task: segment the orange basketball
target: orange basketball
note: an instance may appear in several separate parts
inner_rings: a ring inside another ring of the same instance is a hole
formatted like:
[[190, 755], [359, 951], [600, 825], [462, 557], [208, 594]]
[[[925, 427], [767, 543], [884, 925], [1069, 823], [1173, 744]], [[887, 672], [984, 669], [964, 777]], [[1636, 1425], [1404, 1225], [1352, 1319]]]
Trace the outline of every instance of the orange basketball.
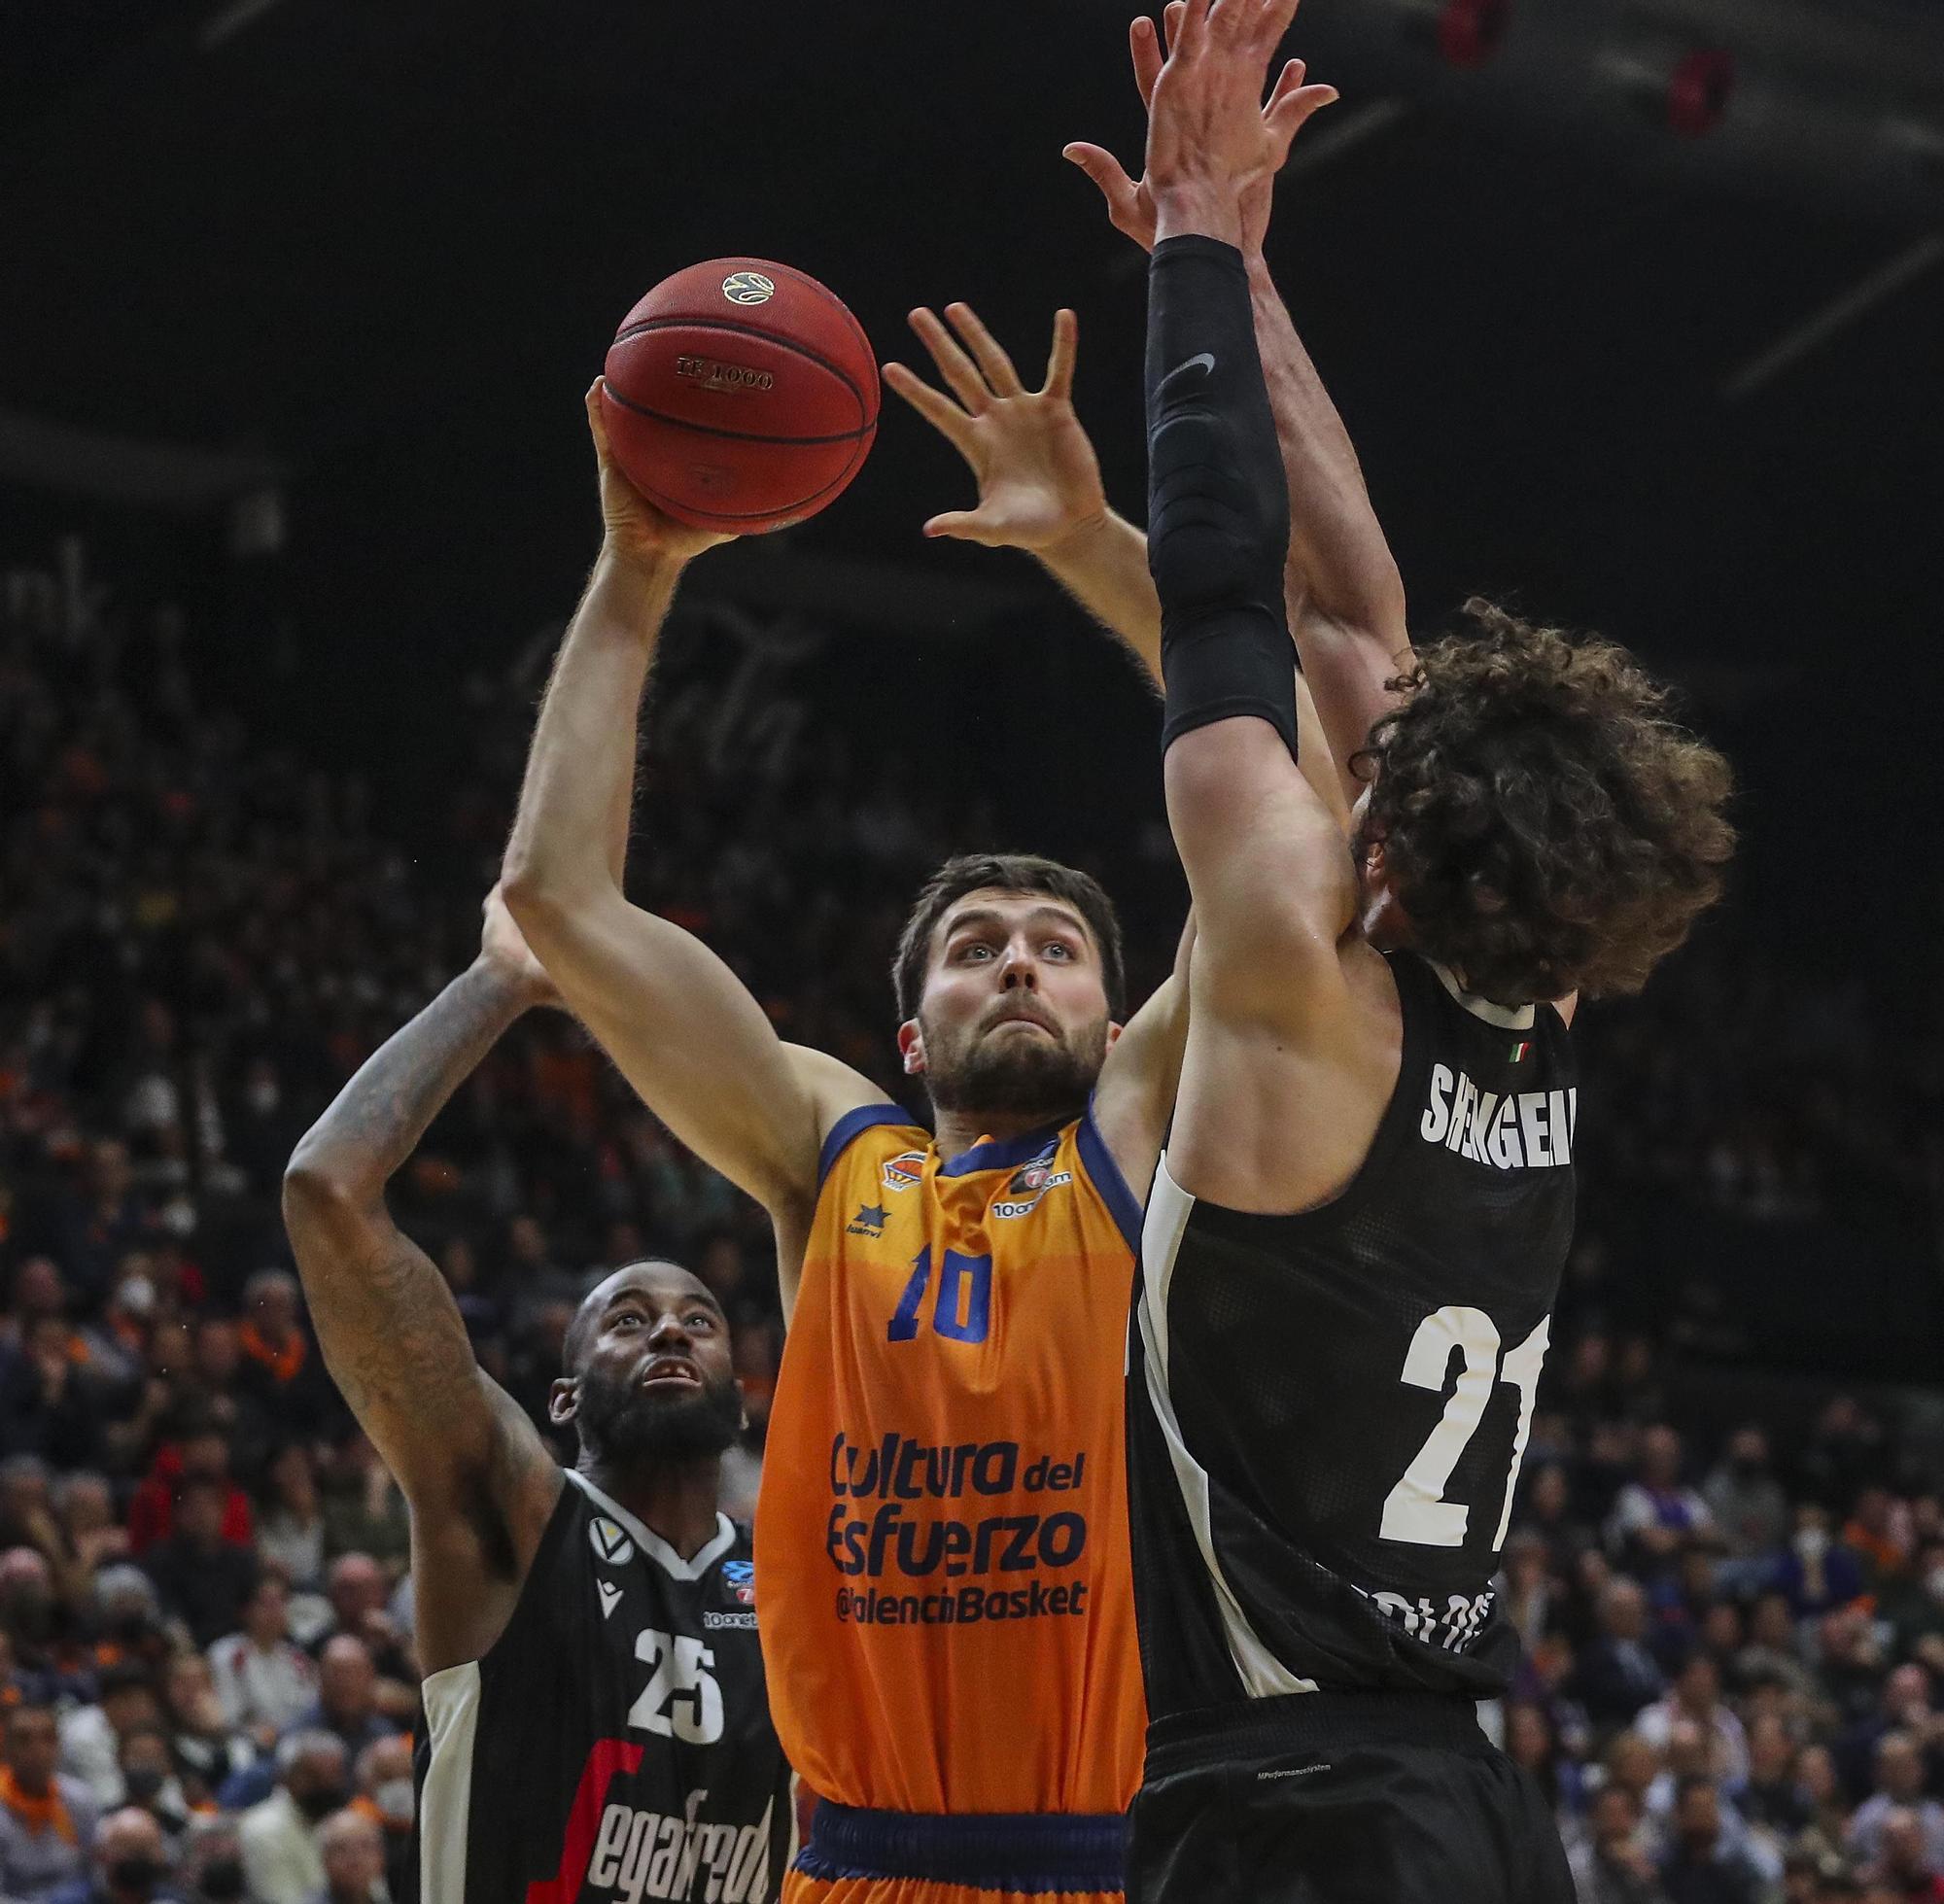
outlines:
[[607, 356], [602, 401], [610, 445], [621, 471], [656, 507], [691, 526], [746, 534], [773, 530], [811, 516], [834, 501], [856, 475], [874, 440], [881, 402], [877, 362], [864, 330], [839, 297], [816, 280], [783, 264], [732, 256], [690, 266], [658, 284], [627, 314]]

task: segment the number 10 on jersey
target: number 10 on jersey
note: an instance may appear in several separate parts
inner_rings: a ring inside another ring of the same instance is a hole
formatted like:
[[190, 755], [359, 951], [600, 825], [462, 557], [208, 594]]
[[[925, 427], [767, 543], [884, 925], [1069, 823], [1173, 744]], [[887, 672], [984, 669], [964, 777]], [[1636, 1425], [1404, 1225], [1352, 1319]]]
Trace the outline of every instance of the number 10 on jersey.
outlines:
[[1463, 1546], [1472, 1508], [1442, 1497], [1466, 1446], [1477, 1430], [1498, 1381], [1518, 1390], [1519, 1410], [1500, 1519], [1491, 1546], [1495, 1553], [1503, 1546], [1510, 1517], [1517, 1476], [1530, 1431], [1538, 1383], [1549, 1338], [1549, 1317], [1543, 1319], [1525, 1339], [1500, 1361], [1501, 1334], [1489, 1317], [1475, 1308], [1450, 1304], [1426, 1317], [1413, 1334], [1401, 1376], [1405, 1383], [1441, 1394], [1454, 1349], [1462, 1354], [1462, 1368], [1438, 1423], [1384, 1502], [1380, 1538], [1440, 1548]]

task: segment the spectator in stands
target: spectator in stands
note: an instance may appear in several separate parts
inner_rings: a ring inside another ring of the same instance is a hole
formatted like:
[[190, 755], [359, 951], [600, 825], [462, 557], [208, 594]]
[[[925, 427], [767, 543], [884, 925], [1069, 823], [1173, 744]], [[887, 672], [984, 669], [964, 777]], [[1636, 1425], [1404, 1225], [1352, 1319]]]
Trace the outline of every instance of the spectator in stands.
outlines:
[[[1751, 1424], [1738, 1429], [1730, 1438], [1720, 1460], [1703, 1484], [1702, 1495], [1727, 1557], [1736, 1561], [1763, 1563], [1782, 1548], [1790, 1528], [1788, 1497], [1772, 1470], [1768, 1438], [1761, 1426]], [[1745, 1572], [1737, 1577], [1751, 1582], [1760, 1575]]]
[[98, 1810], [87, 1784], [56, 1770], [59, 1748], [56, 1717], [51, 1706], [21, 1703], [7, 1709], [0, 1740], [5, 1761], [0, 1767], [0, 1897], [36, 1904], [83, 1873], [97, 1830]]
[[319, 1662], [319, 1688], [317, 1704], [297, 1721], [300, 1731], [328, 1730], [344, 1744], [348, 1756], [354, 1756], [375, 1742], [390, 1735], [392, 1729], [377, 1707], [377, 1676], [369, 1648], [355, 1634], [338, 1633], [327, 1643]]
[[310, 1451], [302, 1441], [291, 1441], [278, 1451], [268, 1469], [269, 1501], [260, 1519], [258, 1543], [260, 1554], [281, 1567], [291, 1583], [305, 1589], [316, 1589], [324, 1583], [326, 1555], [324, 1515]]
[[238, 1330], [243, 1360], [239, 1385], [256, 1399], [270, 1421], [287, 1434], [314, 1432], [327, 1412], [318, 1358], [301, 1322], [300, 1288], [293, 1272], [269, 1266], [251, 1276], [244, 1290], [244, 1318]]
[[116, 1811], [103, 1820], [93, 1848], [93, 1876], [79, 1878], [52, 1894], [49, 1904], [173, 1904], [177, 1894], [164, 1888], [170, 1868], [162, 1829], [148, 1812], [132, 1806]]
[[348, 1760], [342, 1741], [330, 1732], [302, 1731], [288, 1735], [277, 1750], [278, 1784], [270, 1796], [244, 1813], [238, 1828], [247, 1886], [253, 1904], [308, 1904], [325, 1881], [317, 1829], [323, 1820], [341, 1808], [348, 1797]]
[[332, 1631], [352, 1634], [364, 1642], [382, 1677], [415, 1682], [418, 1677], [405, 1641], [388, 1611], [391, 1587], [384, 1570], [370, 1554], [353, 1552], [340, 1555], [330, 1570], [328, 1590], [333, 1620]]
[[288, 1592], [280, 1576], [267, 1570], [257, 1581], [243, 1607], [240, 1630], [215, 1643], [208, 1655], [217, 1693], [228, 1726], [245, 1733], [265, 1748], [316, 1705], [318, 1669], [308, 1655], [292, 1642], [288, 1633]]
[[253, 1746], [229, 1724], [217, 1691], [213, 1670], [206, 1656], [191, 1651], [175, 1654], [166, 1662], [159, 1691], [173, 1757], [191, 1806], [199, 1808], [210, 1803], [231, 1777], [247, 1768], [257, 1756]]
[[1818, 1682], [1806, 1664], [1788, 1597], [1779, 1591], [1768, 1591], [1756, 1598], [1749, 1616], [1747, 1642], [1731, 1665], [1730, 1682], [1744, 1692], [1764, 1680], [1780, 1684], [1793, 1700], [1805, 1705], [1816, 1696]]
[[1643, 1825], [1639, 1798], [1630, 1788], [1619, 1784], [1607, 1784], [1594, 1797], [1585, 1834], [1572, 1847], [1568, 1856], [1580, 1904], [1669, 1904]]
[[146, 1810], [156, 1821], [168, 1843], [173, 1845], [186, 1829], [192, 1810], [176, 1773], [166, 1731], [159, 1723], [132, 1726], [119, 1741], [118, 1764], [122, 1784], [118, 1804]]
[[334, 1555], [364, 1554], [381, 1564], [402, 1569], [410, 1560], [410, 1523], [402, 1493], [367, 1438], [362, 1433], [349, 1436], [339, 1455], [333, 1485], [324, 1501], [326, 1550]]
[[1543, 1537], [1531, 1529], [1521, 1529], [1511, 1535], [1505, 1547], [1498, 1589], [1500, 1603], [1529, 1652], [1545, 1635], [1550, 1625], [1557, 1592], [1549, 1568], [1546, 1544]]
[[[62, 1468], [95, 1466], [102, 1454], [104, 1399], [99, 1379], [87, 1368], [85, 1347], [61, 1314], [25, 1315], [18, 1320], [17, 1340], [0, 1345], [0, 1444], [22, 1453], [34, 1453]], [[52, 1263], [39, 1259], [49, 1275], [54, 1274]]]
[[246, 1893], [240, 1840], [234, 1819], [224, 1814], [201, 1815], [192, 1821], [178, 1862], [178, 1888], [185, 1904], [244, 1904]]
[[1648, 1608], [1646, 1595], [1636, 1581], [1622, 1576], [1609, 1581], [1599, 1600], [1600, 1633], [1580, 1658], [1568, 1685], [1597, 1730], [1628, 1725], [1639, 1712], [1662, 1695], [1665, 1682], [1659, 1667], [1645, 1642]]
[[122, 1802], [121, 1742], [133, 1728], [156, 1726], [160, 1715], [149, 1669], [139, 1661], [123, 1660], [110, 1666], [100, 1674], [98, 1701], [66, 1714], [59, 1724], [62, 1770], [86, 1783], [97, 1807], [104, 1811]]
[[1763, 1880], [1745, 1850], [1735, 1846], [1724, 1831], [1720, 1798], [1716, 1783], [1703, 1775], [1683, 1778], [1674, 1804], [1671, 1846], [1661, 1860], [1660, 1878], [1670, 1904], [1760, 1904]]
[[358, 1794], [352, 1805], [378, 1824], [382, 1837], [386, 1882], [394, 1896], [408, 1894], [412, 1885], [415, 1846], [412, 1831], [416, 1811], [416, 1791], [410, 1736], [399, 1733], [374, 1743], [359, 1757], [354, 1771]]
[[220, 1490], [222, 1510], [219, 1526], [222, 1539], [238, 1545], [248, 1545], [254, 1538], [254, 1516], [247, 1494], [231, 1480], [229, 1445], [224, 1430], [206, 1421], [158, 1450], [147, 1478], [137, 1489], [130, 1505], [129, 1533], [131, 1546], [138, 1555], [167, 1539], [175, 1530], [176, 1513], [183, 1493], [192, 1484], [207, 1484]]
[[1621, 1488], [1607, 1523], [1607, 1541], [1614, 1555], [1651, 1575], [1672, 1564], [1687, 1544], [1714, 1537], [1713, 1519], [1701, 1495], [1682, 1483], [1683, 1444], [1678, 1431], [1665, 1424], [1655, 1424], [1642, 1434], [1637, 1476]]
[[1735, 1804], [1753, 1829], [1764, 1830], [1776, 1846], [1787, 1846], [1811, 1823], [1812, 1810], [1798, 1784], [1796, 1747], [1786, 1720], [1777, 1713], [1758, 1714], [1748, 1727], [1749, 1775], [1735, 1795]]
[[130, 1550], [127, 1530], [115, 1519], [113, 1491], [106, 1476], [83, 1469], [63, 1474], [52, 1489], [62, 1547], [77, 1586], [94, 1575], [104, 1564], [124, 1558]]
[[1907, 1576], [1891, 1584], [1884, 1596], [1883, 1611], [1892, 1624], [1896, 1652], [1920, 1660], [1931, 1673], [1944, 1673], [1944, 1539], [1927, 1539], [1918, 1550], [1913, 1570]]
[[326, 1881], [308, 1904], [390, 1904], [380, 1828], [367, 1817], [354, 1809], [344, 1809], [327, 1819], [318, 1834]]
[[1925, 1766], [1921, 1745], [1907, 1732], [1888, 1732], [1875, 1748], [1875, 1789], [1855, 1814], [1849, 1832], [1849, 1851], [1857, 1861], [1867, 1863], [1879, 1859], [1884, 1852], [1886, 1822], [1892, 1814], [1905, 1810], [1916, 1818], [1927, 1863], [1933, 1868], [1944, 1873], [1944, 1805], [1925, 1795]]
[[1739, 1784], [1749, 1774], [1749, 1754], [1742, 1721], [1721, 1702], [1719, 1671], [1710, 1654], [1698, 1651], [1690, 1657], [1664, 1697], [1642, 1710], [1633, 1719], [1634, 1729], [1659, 1749], [1667, 1750], [1675, 1722], [1684, 1716], [1713, 1736], [1717, 1746], [1710, 1755], [1711, 1769], [1730, 1786]]
[[1913, 1810], [1897, 1807], [1884, 1817], [1881, 1853], [1864, 1868], [1865, 1880], [1874, 1887], [1889, 1891], [1898, 1904], [1933, 1904], [1944, 1899], [1944, 1878], [1939, 1875], [1940, 1867], [1927, 1850], [1923, 1822]]
[[167, 1602], [180, 1610], [198, 1647], [205, 1647], [237, 1628], [243, 1607], [255, 1584], [260, 1565], [252, 1548], [225, 1536], [226, 1487], [217, 1480], [201, 1478], [186, 1482], [175, 1510], [176, 1530], [147, 1556], [147, 1569]]
[[1862, 1594], [1864, 1583], [1859, 1558], [1830, 1538], [1830, 1515], [1818, 1502], [1803, 1502], [1797, 1505], [1795, 1529], [1775, 1572], [1775, 1585], [1788, 1596], [1792, 1611], [1798, 1618], [1818, 1616], [1850, 1606]]

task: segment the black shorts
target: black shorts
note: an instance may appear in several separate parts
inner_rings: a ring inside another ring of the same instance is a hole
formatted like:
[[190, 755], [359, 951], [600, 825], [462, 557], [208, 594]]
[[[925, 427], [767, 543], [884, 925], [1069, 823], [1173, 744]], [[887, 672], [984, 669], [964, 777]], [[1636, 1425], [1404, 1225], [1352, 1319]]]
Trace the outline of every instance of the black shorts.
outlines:
[[1472, 1702], [1426, 1693], [1300, 1694], [1164, 1719], [1150, 1729], [1144, 1783], [1133, 1809], [1128, 1890], [1129, 1904], [1574, 1904], [1575, 1889], [1553, 1817], [1537, 1783], [1484, 1739]]

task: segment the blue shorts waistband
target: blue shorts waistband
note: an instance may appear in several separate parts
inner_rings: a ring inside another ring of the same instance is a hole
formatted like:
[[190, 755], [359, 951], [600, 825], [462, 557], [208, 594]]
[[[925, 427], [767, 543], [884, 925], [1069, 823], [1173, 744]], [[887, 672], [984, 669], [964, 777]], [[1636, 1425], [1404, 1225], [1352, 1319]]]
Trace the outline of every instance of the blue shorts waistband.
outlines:
[[795, 1859], [796, 1868], [816, 1879], [910, 1879], [952, 1886], [1030, 1893], [1118, 1892], [1124, 1889], [1127, 1823], [1124, 1815], [984, 1814], [933, 1815], [850, 1807], [819, 1799], [814, 1815], [809, 1842]]

